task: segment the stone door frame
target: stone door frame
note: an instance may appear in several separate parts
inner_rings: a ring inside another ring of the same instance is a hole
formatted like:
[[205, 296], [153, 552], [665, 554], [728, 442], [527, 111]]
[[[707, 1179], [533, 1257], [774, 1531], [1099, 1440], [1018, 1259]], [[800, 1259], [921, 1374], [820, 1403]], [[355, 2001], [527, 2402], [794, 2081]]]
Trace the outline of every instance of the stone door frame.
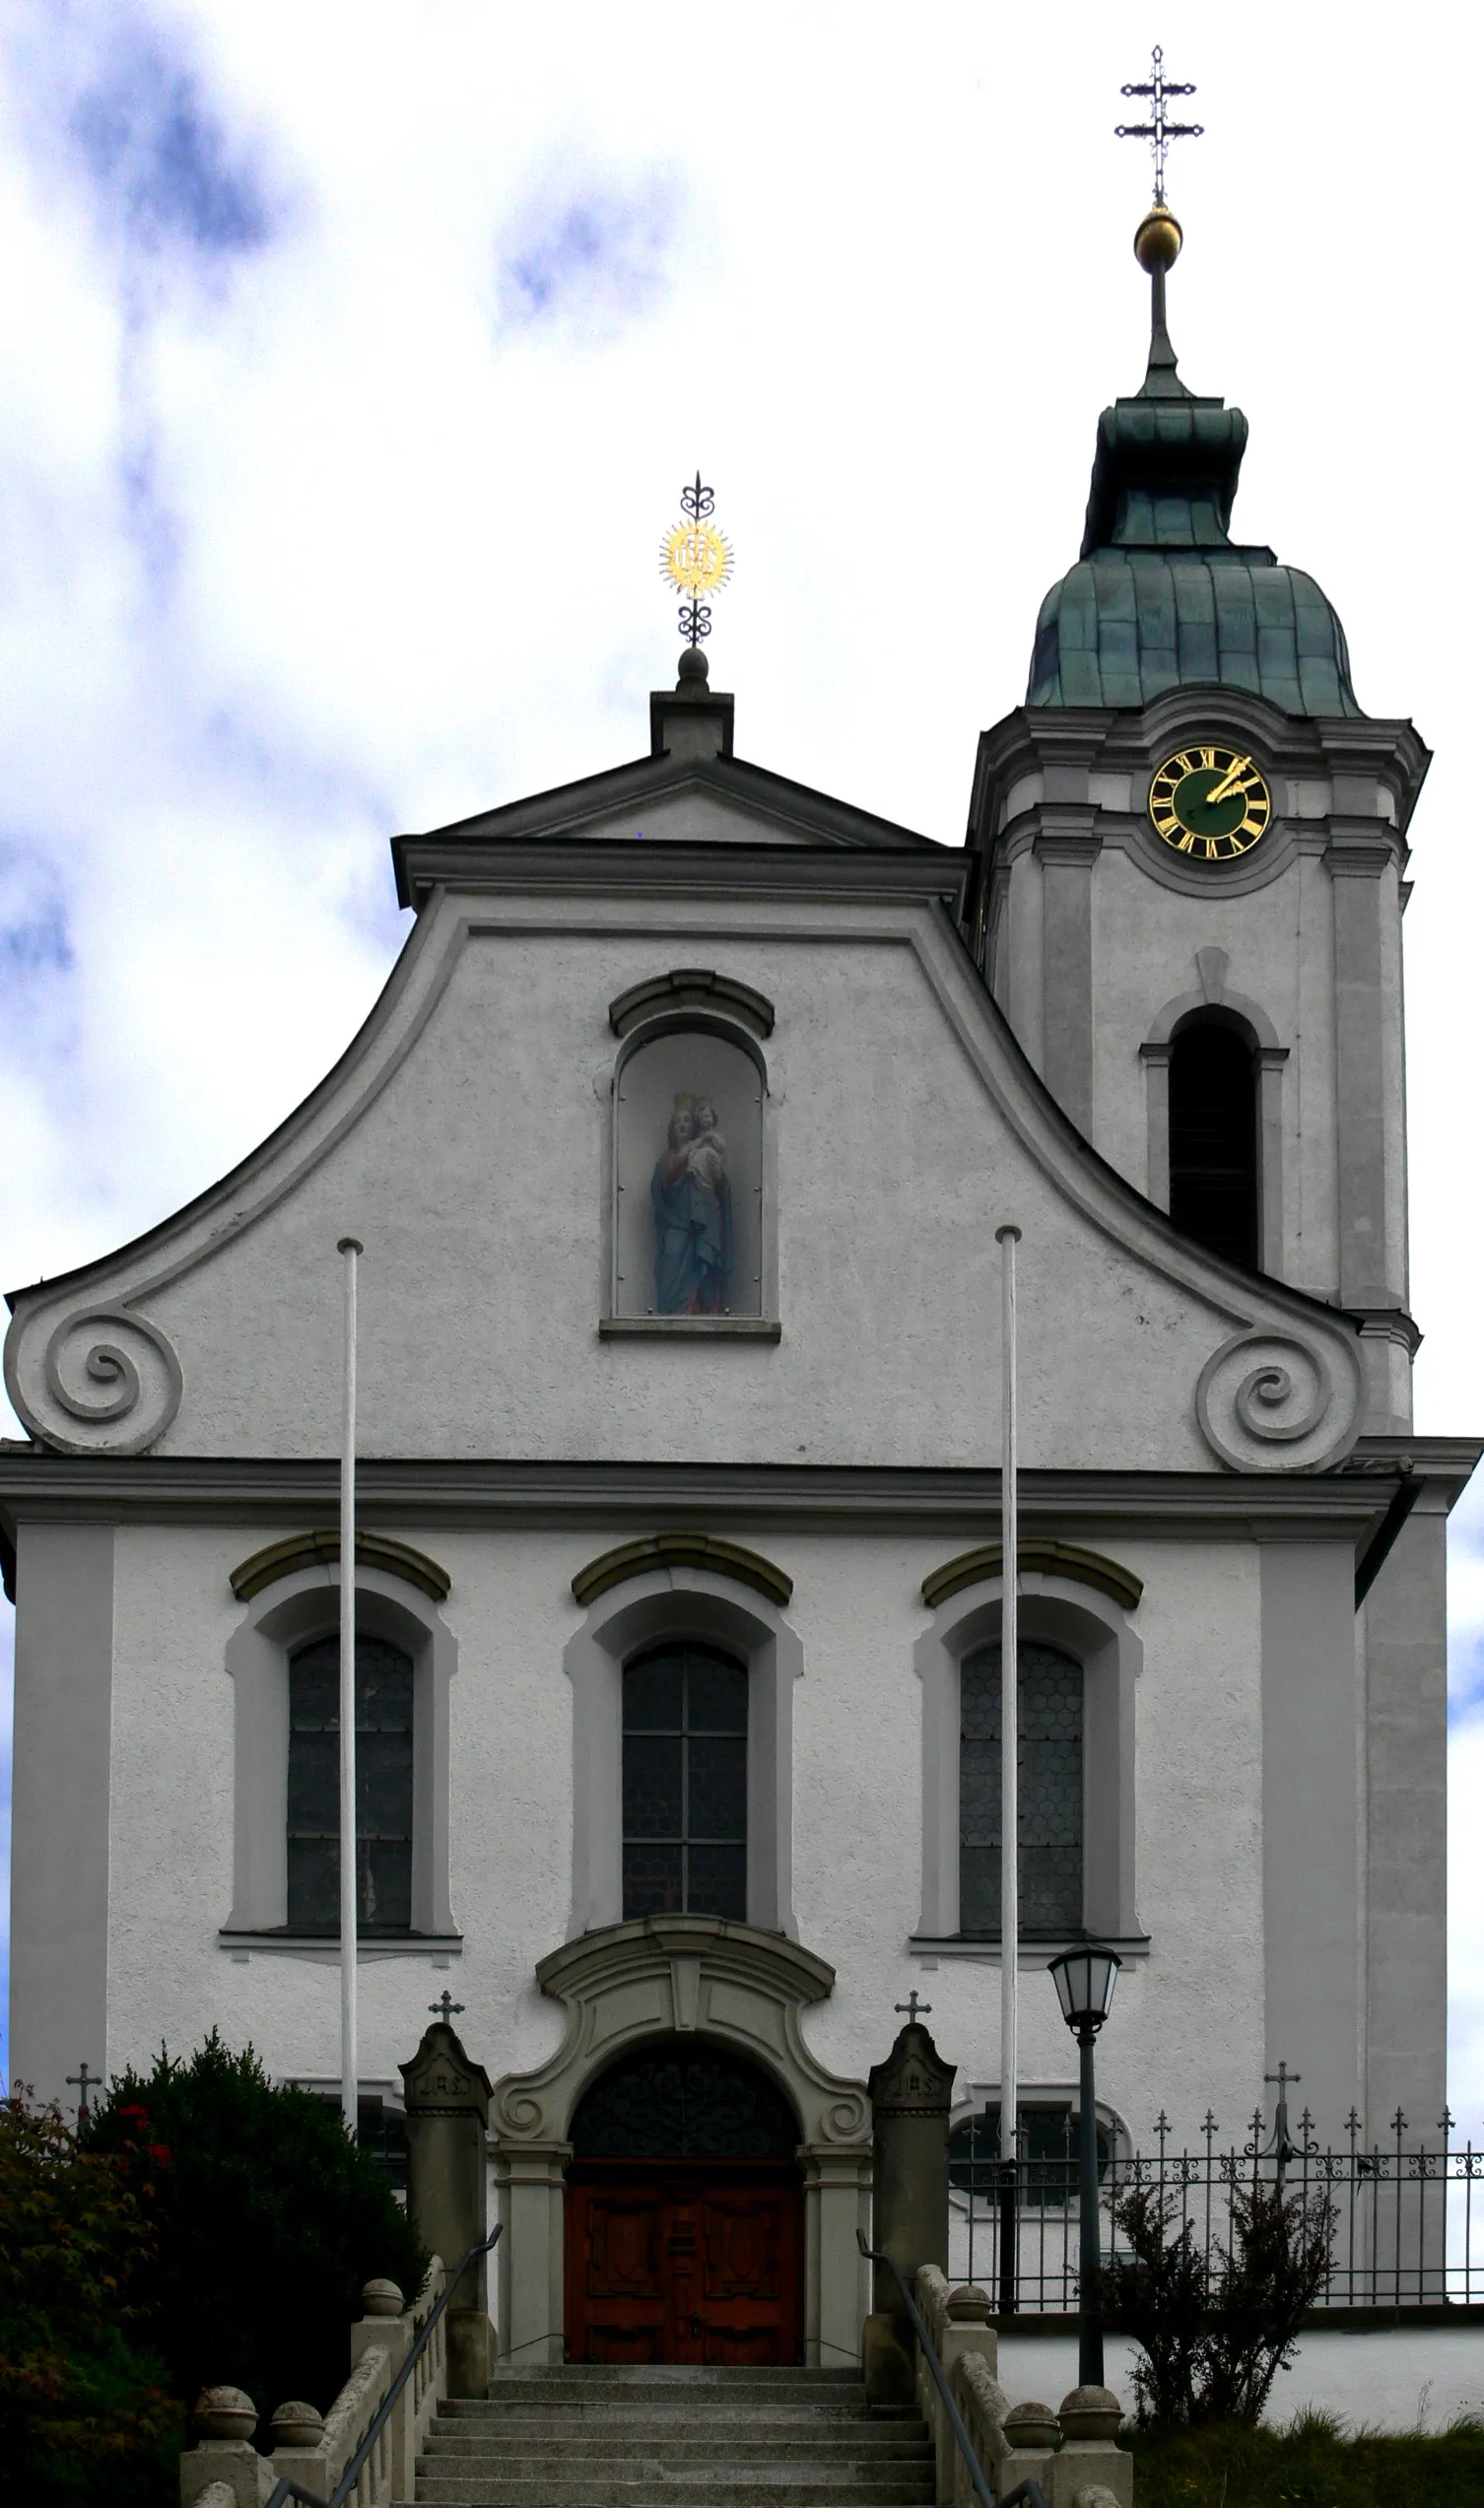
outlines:
[[490, 2111], [500, 2216], [498, 2362], [502, 2365], [555, 2365], [563, 2360], [565, 2330], [565, 2189], [571, 2121], [587, 2086], [616, 2057], [655, 2038], [689, 2034], [740, 2052], [778, 2084], [800, 2117], [805, 2224], [804, 2294], [805, 2359], [809, 2365], [844, 2367], [858, 2361], [869, 2295], [855, 2231], [869, 2229], [872, 2145], [867, 2086], [828, 2073], [804, 2044], [800, 2015], [833, 1992], [834, 1969], [783, 1935], [704, 1917], [669, 1917], [611, 1925], [568, 1942], [537, 1965], [540, 1990], [564, 2005], [567, 2023], [560, 2049], [544, 2066], [498, 2080]]

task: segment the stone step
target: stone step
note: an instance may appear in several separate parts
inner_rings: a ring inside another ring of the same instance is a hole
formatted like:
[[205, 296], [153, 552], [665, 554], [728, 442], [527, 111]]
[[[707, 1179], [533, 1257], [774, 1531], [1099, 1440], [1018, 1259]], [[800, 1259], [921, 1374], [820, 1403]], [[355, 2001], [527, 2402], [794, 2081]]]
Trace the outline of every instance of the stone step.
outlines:
[[845, 2470], [837, 2474], [812, 2475], [789, 2469], [773, 2478], [728, 2477], [708, 2474], [692, 2481], [645, 2469], [630, 2478], [603, 2474], [558, 2477], [547, 2474], [524, 2476], [506, 2473], [433, 2479], [419, 2472], [415, 2498], [420, 2508], [649, 2508], [658, 2501], [671, 2508], [692, 2497], [708, 2508], [932, 2508], [936, 2488], [930, 2467], [913, 2475], [862, 2476]]
[[522, 2433], [518, 2441], [495, 2445], [476, 2435], [434, 2432], [427, 2443], [425, 2461], [429, 2470], [510, 2461], [517, 2455], [525, 2461], [548, 2463], [570, 2458], [623, 2462], [642, 2455], [680, 2464], [706, 2462], [915, 2463], [927, 2456], [927, 2441], [887, 2429], [877, 2432], [866, 2426], [844, 2438], [808, 2431], [730, 2436], [725, 2433], [674, 2432], [652, 2423], [642, 2431], [590, 2429], [567, 2434]]

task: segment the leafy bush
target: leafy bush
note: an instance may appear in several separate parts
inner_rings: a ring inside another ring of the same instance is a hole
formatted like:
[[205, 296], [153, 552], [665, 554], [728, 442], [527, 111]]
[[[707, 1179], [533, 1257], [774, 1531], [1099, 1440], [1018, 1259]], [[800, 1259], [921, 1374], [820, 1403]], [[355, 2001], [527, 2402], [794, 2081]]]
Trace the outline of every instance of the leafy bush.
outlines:
[[123, 2153], [82, 2152], [56, 2107], [35, 2108], [18, 2093], [0, 2103], [0, 2496], [47, 2508], [69, 2508], [105, 2496], [118, 2508], [168, 2496], [183, 2416], [160, 2366], [133, 2347], [140, 2288], [154, 2262], [149, 2216], [156, 2164], [147, 2144]]
[[291, 2397], [327, 2408], [349, 2372], [348, 2328], [361, 2313], [361, 2289], [369, 2278], [387, 2275], [411, 2297], [423, 2284], [429, 2258], [379, 2167], [346, 2133], [338, 2112], [312, 2093], [272, 2083], [250, 2047], [236, 2054], [214, 2032], [193, 2057], [172, 2063], [163, 2049], [150, 2074], [122, 2073], [83, 2133], [86, 2149], [138, 2167], [143, 2153], [158, 2153], [145, 2207], [155, 2240], [137, 2270], [142, 2321], [176, 2397], [188, 2406], [204, 2385], [233, 2384], [247, 2391], [263, 2415]]
[[1195, 2427], [1228, 2421], [1256, 2426], [1279, 2369], [1288, 2367], [1304, 2319], [1327, 2279], [1334, 2209], [1327, 2198], [1255, 2183], [1230, 2190], [1231, 2247], [1216, 2247], [1214, 2266], [1187, 2219], [1176, 2232], [1177, 2197], [1158, 2187], [1137, 2186], [1117, 2198], [1113, 2222], [1127, 2252], [1116, 2256], [1099, 2277], [1108, 2326], [1137, 2340], [1144, 2355], [1132, 2370], [1140, 2427]]

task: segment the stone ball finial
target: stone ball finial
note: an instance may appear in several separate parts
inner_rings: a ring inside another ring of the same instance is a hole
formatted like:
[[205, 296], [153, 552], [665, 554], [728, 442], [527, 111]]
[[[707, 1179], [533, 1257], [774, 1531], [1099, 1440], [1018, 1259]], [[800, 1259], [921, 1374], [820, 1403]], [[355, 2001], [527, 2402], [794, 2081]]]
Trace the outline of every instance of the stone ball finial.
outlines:
[[1182, 246], [1182, 231], [1179, 222], [1165, 204], [1157, 203], [1142, 219], [1135, 235], [1133, 248], [1141, 267], [1150, 275], [1171, 269]]
[[274, 2448], [306, 2449], [317, 2447], [323, 2436], [324, 2426], [322, 2415], [311, 2404], [302, 2401], [291, 2401], [283, 2404], [273, 2413], [270, 2426]]
[[394, 2281], [383, 2277], [374, 2277], [363, 2285], [362, 2294], [363, 2310], [367, 2318], [394, 2319], [402, 2313], [405, 2304], [403, 2291]]
[[1053, 2449], [1061, 2434], [1061, 2427], [1057, 2416], [1046, 2404], [1036, 2400], [1016, 2405], [1006, 2416], [1002, 2425], [1006, 2439], [1014, 2449]]
[[993, 2314], [992, 2304], [986, 2291], [980, 2285], [969, 2284], [956, 2287], [950, 2293], [946, 2302], [946, 2314], [951, 2322], [967, 2324], [988, 2324]]
[[1091, 2483], [1080, 2486], [1073, 2495], [1072, 2508], [1120, 2508], [1115, 2492], [1105, 2484]]
[[1068, 2439], [1099, 2440], [1111, 2445], [1115, 2442], [1122, 2415], [1122, 2408], [1115, 2394], [1105, 2386], [1079, 2385], [1062, 2400], [1059, 2415], [1062, 2431]]
[[249, 2441], [258, 2420], [257, 2408], [245, 2391], [230, 2386], [217, 2386], [202, 2391], [193, 2409], [192, 2420], [199, 2437], [209, 2439]]
[[705, 651], [697, 644], [685, 648], [680, 655], [678, 665], [677, 690], [700, 694], [707, 689], [708, 682], [708, 662]]

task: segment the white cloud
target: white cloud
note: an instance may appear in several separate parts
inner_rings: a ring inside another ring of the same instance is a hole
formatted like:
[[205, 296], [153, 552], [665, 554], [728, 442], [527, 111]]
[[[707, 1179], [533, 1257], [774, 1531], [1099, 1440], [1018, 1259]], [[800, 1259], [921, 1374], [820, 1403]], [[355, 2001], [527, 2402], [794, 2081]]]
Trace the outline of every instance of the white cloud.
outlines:
[[[25, 935], [0, 963], [0, 1247], [11, 1283], [64, 1267], [148, 1223], [242, 1155], [327, 1068], [370, 1004], [399, 942], [384, 839], [633, 756], [646, 744], [645, 693], [673, 667], [673, 619], [653, 559], [681, 481], [703, 465], [739, 555], [711, 644], [715, 680], [736, 690], [741, 753], [957, 843], [979, 730], [1020, 700], [1040, 597], [1077, 550], [1097, 410], [1140, 375], [1147, 298], [1128, 248], [1148, 167], [1111, 134], [1150, 35], [1131, 0], [1071, 0], [1055, 20], [948, 1], [913, 20], [834, 0], [770, 0], [698, 14], [561, 1], [536, 14], [462, 0], [75, 5], [0, 19], [0, 243], [8, 347], [0, 441], [0, 924]], [[1344, 24], [1258, 0], [1237, 20], [1191, 12], [1169, 66], [1199, 81], [1204, 140], [1180, 144], [1171, 174], [1188, 244], [1171, 284], [1172, 328], [1189, 381], [1242, 403], [1253, 425], [1237, 525], [1314, 572], [1345, 619], [1364, 704], [1416, 715], [1440, 754], [1416, 823], [1407, 969], [1420, 1424], [1443, 1431], [1484, 1426], [1484, 1336], [1474, 1326], [1481, 1184], [1464, 1128], [1484, 858], [1473, 838], [1478, 518], [1463, 485], [1472, 474], [1475, 19], [1428, 0], [1407, 18], [1413, 114], [1398, 110], [1394, 12], [1359, 5]], [[1454, 1544], [1459, 1697], [1484, 1634], [1484, 1532]], [[1457, 1932], [1454, 1971], [1465, 2000], [1484, 1976], [1484, 1946]], [[1454, 1827], [1484, 1796], [1465, 1729]]]

